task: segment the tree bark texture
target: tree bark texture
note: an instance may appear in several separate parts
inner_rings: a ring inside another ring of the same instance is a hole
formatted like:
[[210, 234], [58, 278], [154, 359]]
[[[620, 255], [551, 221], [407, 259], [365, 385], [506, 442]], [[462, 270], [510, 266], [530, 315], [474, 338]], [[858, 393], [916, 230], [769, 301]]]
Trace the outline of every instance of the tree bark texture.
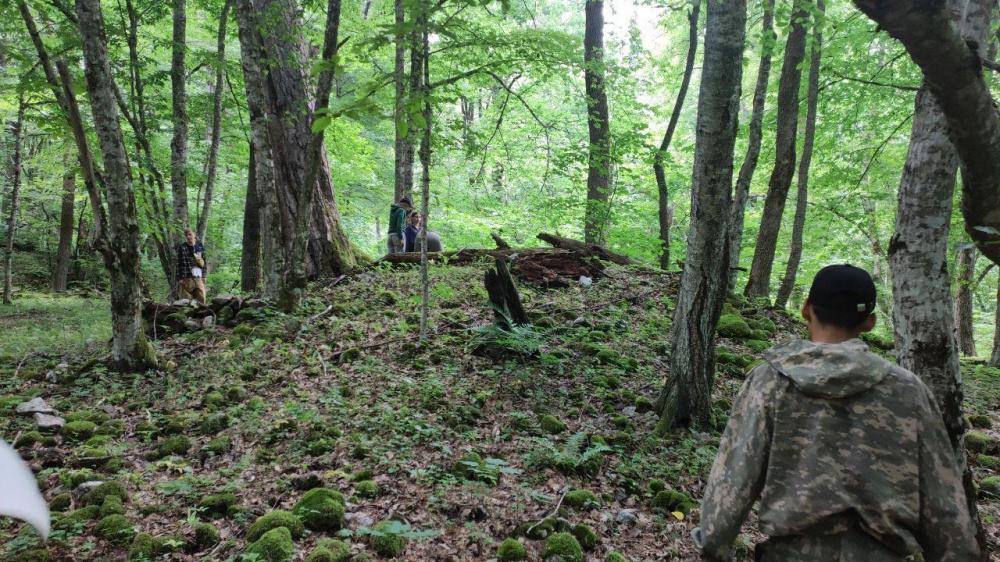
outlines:
[[395, 24], [394, 82], [395, 88], [394, 112], [395, 130], [394, 159], [394, 201], [398, 201], [405, 196], [410, 196], [412, 189], [412, 161], [413, 153], [408, 132], [408, 127], [404, 126], [408, 122], [406, 81], [405, 64], [406, 40], [404, 32], [405, 20], [404, 0], [394, 0]]
[[994, 335], [992, 351], [989, 363], [990, 366], [996, 368], [1000, 368], [1000, 276], [998, 276], [998, 283], [996, 295], [997, 305], [994, 320]]
[[102, 150], [107, 186], [109, 249], [103, 253], [105, 264], [110, 273], [113, 345], [112, 343], [112, 362], [117, 370], [139, 370], [156, 364], [155, 353], [145, 337], [141, 322], [139, 231], [131, 175], [122, 138], [115, 98], [113, 78], [108, 60], [103, 18], [99, 0], [76, 0], [76, 8], [84, 57], [86, 82], [97, 136]]
[[242, 237], [241, 272], [241, 291], [248, 293], [257, 292], [260, 288], [261, 264], [261, 213], [258, 196], [255, 150], [251, 142], [247, 179], [247, 187], [244, 210]]
[[794, 0], [778, 92], [775, 149], [775, 162], [770, 179], [745, 295], [750, 298], [768, 298], [770, 294], [770, 280], [784, 209], [795, 168], [797, 131], [799, 108], [799, 90], [801, 79], [801, 65], [804, 59], [806, 38], [806, 26], [809, 16], [809, 0]]
[[26, 107], [23, 90], [18, 93], [18, 103], [17, 116], [11, 127], [11, 133], [14, 144], [11, 177], [11, 191], [8, 211], [7, 232], [4, 259], [3, 304], [8, 305], [12, 304], [13, 246], [17, 228], [17, 218], [18, 214], [22, 166], [24, 116]]
[[748, 128], [747, 150], [738, 174], [727, 236], [729, 249], [730, 269], [728, 276], [730, 288], [735, 287], [743, 237], [744, 221], [751, 183], [758, 163], [762, 141], [762, 127], [770, 75], [772, 56], [776, 39], [773, 27], [774, 9], [774, 0], [763, 0], [761, 43], [761, 52], [753, 98], [751, 119]]
[[959, 155], [962, 166], [962, 210], [967, 232], [976, 243], [981, 253], [991, 261], [1000, 264], [1000, 190], [995, 186], [1000, 185], [1000, 120], [989, 89], [983, 78], [980, 49], [985, 48], [985, 42], [968, 44], [951, 20], [943, 2], [930, 3], [917, 0], [855, 0], [855, 5], [905, 47], [913, 60], [922, 70], [926, 86], [934, 95], [949, 125], [949, 135]]
[[74, 161], [74, 153], [71, 142], [67, 139], [64, 144], [64, 157], [63, 190], [61, 202], [59, 237], [56, 259], [51, 282], [51, 287], [54, 292], [64, 292], [67, 288], [67, 282], [72, 256], [72, 242], [75, 223], [76, 165]]
[[217, 55], [213, 101], [213, 106], [210, 147], [206, 167], [206, 174], [204, 198], [198, 217], [196, 230], [198, 238], [204, 242], [206, 236], [208, 223], [217, 175], [218, 161], [218, 155], [221, 137], [223, 106], [222, 101], [225, 89], [225, 62], [226, 58], [225, 45], [228, 16], [233, 0], [226, 0], [223, 7], [220, 17], [217, 38]]
[[663, 165], [663, 160], [669, 147], [678, 122], [690, 83], [696, 57], [698, 41], [698, 28], [701, 0], [694, 0], [688, 17], [689, 23], [689, 43], [684, 72], [680, 86], [664, 137], [659, 148], [654, 157], [653, 167], [658, 190], [658, 204], [659, 232], [662, 245], [660, 257], [660, 268], [666, 271], [670, 265], [670, 229], [672, 221], [672, 209], [669, 203], [669, 193]]
[[281, 217], [284, 248], [293, 248], [298, 201], [304, 189], [314, 189], [312, 211], [310, 215], [307, 274], [311, 277], [321, 274], [340, 274], [352, 269], [357, 265], [358, 256], [342, 228], [325, 147], [321, 145], [317, 182], [312, 185], [305, 186], [306, 161], [310, 141], [312, 137], [313, 99], [308, 89], [310, 68], [300, 11], [295, 0], [255, 0], [257, 21], [268, 66], [264, 75], [270, 105], [266, 109], [274, 167], [275, 189], [278, 194], [278, 212]]
[[610, 184], [610, 148], [609, 111], [605, 85], [605, 73], [603, 30], [603, 0], [585, 0], [584, 69], [589, 139], [588, 162], [587, 197], [585, 213], [584, 238], [586, 242], [600, 244], [604, 242], [609, 214]]
[[420, 47], [421, 51], [420, 62], [422, 78], [421, 89], [422, 113], [424, 124], [419, 153], [422, 171], [421, 182], [421, 211], [423, 219], [423, 226], [419, 234], [421, 266], [421, 309], [419, 337], [421, 342], [427, 342], [429, 333], [429, 275], [427, 234], [429, 226], [429, 208], [432, 129], [431, 83], [429, 73], [429, 60], [430, 54], [428, 21], [429, 13], [429, 0], [417, 0], [420, 4], [416, 28], [420, 31], [422, 38]]
[[742, 59], [745, 43], [746, 4], [744, 0], [708, 0], [704, 62], [699, 97], [691, 208], [691, 223], [688, 234], [686, 259], [670, 333], [671, 353], [669, 377], [659, 401], [661, 408], [660, 430], [693, 425], [706, 427], [710, 420], [710, 408], [715, 366], [715, 332], [727, 291], [728, 271], [727, 241], [725, 235], [731, 204], [733, 162], [742, 74]]
[[189, 219], [187, 195], [187, 147], [188, 125], [185, 66], [186, 36], [186, 0], [172, 0], [173, 10], [173, 25], [171, 71], [173, 132], [171, 144], [171, 183], [173, 200], [174, 240], [176, 246], [184, 239], [183, 229], [187, 227]]
[[803, 249], [803, 236], [807, 211], [809, 174], [815, 137], [819, 88], [819, 77], [821, 68], [822, 28], [825, 9], [824, 0], [817, 0], [817, 10], [813, 26], [813, 37], [810, 58], [810, 67], [807, 82], [807, 109], [802, 154], [799, 164], [797, 180], [797, 197], [790, 248], [785, 272], [776, 297], [775, 306], [781, 309], [785, 308], [794, 288]]
[[974, 246], [959, 250], [957, 268], [958, 272], [954, 311], [955, 323], [957, 330], [957, 338], [959, 351], [963, 355], [973, 357], [977, 355], [974, 334], [973, 309], [973, 300], [975, 268], [978, 254]]

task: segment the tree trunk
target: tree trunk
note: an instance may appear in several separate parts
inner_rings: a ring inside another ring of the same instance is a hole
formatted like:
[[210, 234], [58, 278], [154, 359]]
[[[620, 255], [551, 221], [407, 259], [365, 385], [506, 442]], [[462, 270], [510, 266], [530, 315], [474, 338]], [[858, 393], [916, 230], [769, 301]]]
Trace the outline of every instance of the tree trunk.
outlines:
[[23, 89], [18, 93], [18, 106], [16, 119], [12, 125], [11, 132], [14, 142], [13, 158], [11, 176], [11, 190], [7, 228], [4, 264], [3, 304], [8, 305], [12, 304], [12, 292], [13, 244], [16, 232], [22, 169], [23, 130], [26, 105]]
[[248, 169], [247, 189], [245, 200], [242, 237], [241, 272], [241, 290], [246, 293], [252, 293], [260, 290], [261, 262], [261, 212], [257, 187], [257, 180], [255, 151], [251, 142]]
[[751, 184], [760, 155], [762, 139], [762, 126], [770, 74], [772, 55], [776, 39], [773, 27], [774, 7], [774, 0], [763, 0], [762, 30], [761, 37], [761, 53], [753, 98], [751, 119], [748, 128], [748, 139], [747, 150], [738, 174], [727, 236], [730, 265], [728, 276], [730, 289], [735, 287], [741, 252], [745, 214]]
[[85, 74], [97, 136], [101, 146], [106, 175], [110, 245], [104, 253], [104, 260], [111, 278], [112, 331], [113, 335], [112, 362], [117, 370], [138, 370], [156, 365], [155, 352], [146, 339], [142, 327], [140, 313], [141, 309], [139, 235], [131, 176], [123, 143], [114, 93], [114, 84], [106, 50], [104, 24], [99, 0], [76, 0], [76, 9], [85, 64]]
[[188, 117], [186, 107], [186, 90], [185, 61], [186, 39], [186, 0], [172, 0], [173, 10], [173, 25], [171, 75], [173, 134], [171, 144], [171, 184], [173, 199], [174, 245], [180, 244], [184, 240], [183, 231], [188, 225], [189, 219], [187, 195], [187, 143]]
[[997, 306], [995, 311], [993, 347], [989, 363], [990, 366], [996, 368], [1000, 368], [1000, 276], [998, 276], [998, 283], [996, 295]]
[[[981, 253], [993, 262], [1000, 264], [1000, 190], [995, 187], [1000, 184], [1000, 118], [982, 72], [982, 54], [965, 41], [952, 24], [942, 2], [931, 3], [905, 0], [888, 3], [877, 0], [855, 0], [855, 5], [904, 46], [913, 60], [922, 70], [926, 86], [934, 95], [948, 123], [950, 138], [958, 152], [962, 165], [962, 210], [967, 232], [976, 243]], [[976, 10], [985, 9], [972, 2]], [[981, 42], [977, 46], [985, 49], [985, 43]]]
[[710, 410], [715, 364], [715, 332], [727, 291], [728, 271], [727, 240], [719, 234], [726, 231], [730, 213], [734, 147], [736, 135], [745, 39], [746, 3], [741, 0], [708, 0], [704, 62], [699, 96], [692, 192], [691, 224], [688, 232], [687, 253], [670, 333], [671, 351], [669, 377], [659, 400], [661, 419], [658, 430], [694, 425], [706, 427], [710, 420]]
[[307, 272], [309, 277], [325, 274], [340, 274], [355, 268], [359, 255], [349, 241], [342, 227], [338, 210], [325, 147], [321, 145], [317, 182], [305, 186], [306, 160], [312, 135], [313, 100], [308, 88], [310, 81], [310, 68], [300, 11], [295, 0], [258, 0], [257, 20], [267, 24], [260, 26], [262, 43], [269, 66], [264, 76], [270, 104], [266, 109], [274, 168], [275, 189], [278, 194], [278, 212], [281, 217], [284, 248], [293, 248], [298, 201], [304, 189], [315, 189], [312, 211], [310, 215]]
[[213, 107], [210, 148], [206, 165], [206, 176], [204, 197], [201, 210], [198, 215], [196, 232], [199, 239], [205, 241], [207, 228], [217, 175], [217, 164], [219, 147], [221, 138], [222, 118], [223, 109], [222, 100], [224, 92], [226, 29], [229, 11], [232, 5], [232, 0], [225, 0], [220, 17], [217, 38], [217, 56], [213, 103]]
[[824, 0], [817, 0], [817, 10], [814, 24], [807, 89], [807, 112], [801, 158], [799, 164], [797, 182], [797, 198], [790, 249], [785, 272], [776, 297], [775, 306], [780, 309], [784, 309], [793, 290], [803, 249], [803, 235], [806, 219], [808, 196], [808, 182], [815, 134], [821, 60], [822, 28], [825, 11]]
[[809, 16], [809, 0], [794, 0], [789, 31], [779, 86], [777, 106], [775, 152], [775, 162], [769, 184], [745, 295], [750, 298], [768, 298], [770, 294], [770, 280], [782, 217], [795, 166], [795, 154], [799, 105], [799, 89], [801, 78], [801, 65], [804, 59], [806, 36], [806, 26]]
[[403, 31], [405, 23], [404, 0], [395, 0], [395, 39], [394, 74], [395, 94], [394, 113], [395, 133], [394, 156], [395, 160], [394, 189], [394, 201], [398, 201], [405, 196], [410, 196], [412, 189], [412, 161], [413, 151], [410, 145], [410, 138], [408, 130], [408, 117], [406, 99], [406, 87], [405, 64], [406, 41]]
[[975, 274], [975, 266], [978, 254], [974, 246], [959, 251], [957, 268], [958, 272], [957, 285], [954, 310], [955, 324], [957, 328], [958, 348], [962, 355], [973, 357], [977, 355], [974, 336], [973, 309], [973, 281]]
[[589, 138], [588, 161], [587, 200], [585, 213], [584, 238], [587, 243], [604, 244], [609, 213], [610, 183], [610, 144], [608, 103], [605, 88], [605, 72], [603, 36], [603, 0], [585, 0], [584, 69]]
[[429, 212], [429, 204], [432, 126], [431, 87], [429, 72], [429, 55], [428, 0], [417, 0], [419, 4], [419, 13], [416, 19], [416, 27], [420, 32], [422, 38], [419, 48], [421, 50], [420, 63], [422, 78], [421, 90], [423, 125], [419, 156], [422, 170], [421, 183], [421, 211], [424, 222], [419, 235], [421, 263], [421, 311], [419, 336], [421, 342], [427, 342], [429, 327], [429, 290], [427, 233], [429, 226], [428, 216]]
[[[281, 287], [281, 272], [285, 266], [283, 224], [278, 209], [279, 201], [275, 183], [275, 175], [268, 120], [266, 110], [271, 104], [269, 91], [265, 86], [264, 72], [259, 62], [265, 60], [252, 0], [236, 0], [236, 14], [239, 27], [239, 37], [241, 45], [241, 61], [244, 73], [244, 80], [251, 127], [253, 167], [250, 171], [254, 176], [255, 205], [259, 208], [259, 233], [261, 260], [261, 277], [263, 293], [266, 297], [276, 298]], [[250, 207], [251, 202], [249, 196], [246, 205]], [[245, 214], [252, 211], [246, 207]]]
[[[416, 22], [417, 18], [417, 10], [414, 6], [414, 12], [411, 16], [412, 22], [410, 36], [410, 57], [409, 94], [403, 97], [406, 101], [405, 118], [408, 124], [403, 160], [403, 175], [402, 184], [407, 193], [412, 195], [412, 191], [414, 183], [414, 167], [418, 157], [416, 150], [420, 139], [419, 135], [421, 128], [418, 121], [412, 117], [420, 108], [418, 103], [420, 94], [423, 90], [422, 35]], [[405, 0], [401, 9], [405, 9], [406, 4]]]
[[672, 221], [672, 209], [669, 203], [669, 194], [663, 164], [663, 159], [669, 147], [679, 119], [690, 82], [696, 57], [698, 38], [698, 26], [701, 4], [701, 0], [694, 0], [688, 17], [689, 21], [689, 43], [684, 72], [681, 83], [664, 137], [659, 148], [654, 157], [653, 167], [658, 189], [659, 213], [659, 231], [662, 248], [660, 258], [660, 266], [664, 271], [670, 268], [670, 229]]
[[67, 288], [67, 280], [72, 254], [72, 241], [74, 228], [75, 210], [76, 166], [74, 162], [72, 145], [68, 138], [65, 142], [64, 155], [63, 192], [61, 203], [59, 238], [56, 261], [51, 282], [51, 287], [54, 292], [64, 292]]

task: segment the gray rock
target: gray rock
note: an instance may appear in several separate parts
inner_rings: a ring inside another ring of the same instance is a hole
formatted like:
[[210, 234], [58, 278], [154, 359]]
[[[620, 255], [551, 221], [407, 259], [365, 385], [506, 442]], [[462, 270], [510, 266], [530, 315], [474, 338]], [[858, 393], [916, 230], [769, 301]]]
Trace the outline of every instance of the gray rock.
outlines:
[[215, 325], [215, 318], [212, 316], [207, 316], [202, 320], [201, 325], [202, 328], [209, 328]]
[[190, 299], [181, 299], [174, 301], [172, 304], [179, 307], [189, 306], [192, 302]]
[[55, 431], [61, 429], [65, 424], [65, 419], [57, 416], [36, 412], [34, 415], [34, 420], [39, 430]]
[[346, 513], [344, 517], [346, 521], [354, 523], [359, 527], [371, 527], [375, 522], [374, 518], [369, 514], [362, 512], [356, 512], [354, 513]]
[[634, 509], [621, 509], [615, 517], [615, 522], [619, 524], [626, 525], [633, 525], [638, 522], [638, 518]]
[[194, 320], [187, 320], [184, 322], [185, 328], [189, 331], [197, 331], [202, 328], [202, 323]]
[[215, 296], [212, 300], [213, 305], [220, 306], [227, 304], [234, 299], [234, 296], [230, 294], [222, 294]]
[[104, 481], [94, 480], [96, 481], [90, 481], [84, 482], [77, 486], [72, 492], [73, 495], [78, 498], [82, 498], [88, 492], [104, 483]]
[[37, 397], [29, 401], [22, 403], [17, 406], [16, 411], [19, 414], [32, 414], [37, 413], [54, 414], [55, 410], [46, 403], [41, 397]]

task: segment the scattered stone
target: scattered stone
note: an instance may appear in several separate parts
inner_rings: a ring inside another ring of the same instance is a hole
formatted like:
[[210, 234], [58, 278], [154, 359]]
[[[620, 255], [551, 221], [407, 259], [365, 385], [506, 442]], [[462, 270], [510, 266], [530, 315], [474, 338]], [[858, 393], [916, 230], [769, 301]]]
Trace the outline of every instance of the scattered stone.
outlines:
[[508, 538], [501, 543], [497, 551], [497, 558], [499, 562], [516, 562], [523, 561], [528, 559], [528, 555], [524, 545], [514, 538]]
[[97, 429], [97, 425], [90, 421], [79, 420], [75, 421], [70, 421], [66, 423], [63, 429], [63, 434], [70, 439], [74, 441], [85, 441], [94, 435]]
[[158, 460], [165, 457], [173, 455], [182, 456], [186, 454], [192, 446], [191, 440], [185, 436], [181, 435], [176, 435], [160, 441], [154, 449], [147, 457], [150, 460]]
[[352, 523], [358, 527], [371, 527], [375, 522], [374, 518], [370, 515], [364, 512], [345, 513], [345, 520]]
[[215, 318], [212, 316], [207, 316], [202, 320], [200, 328], [207, 329], [213, 327], [215, 324]]
[[188, 332], [194, 332], [202, 329], [202, 323], [198, 321], [192, 319], [184, 320], [184, 326]]
[[584, 562], [584, 557], [582, 548], [576, 537], [569, 533], [565, 532], [561, 532], [551, 535], [546, 541], [540, 557], [544, 560], [557, 560], [560, 562]]
[[295, 515], [290, 512], [281, 510], [275, 510], [258, 518], [247, 532], [247, 541], [255, 541], [264, 535], [268, 531], [281, 527], [287, 528], [293, 538], [300, 538], [304, 531], [303, 523]]
[[631, 509], [622, 509], [615, 515], [615, 523], [622, 525], [634, 525], [639, 522], [635, 510]]
[[737, 314], [723, 314], [720, 318], [718, 325], [717, 332], [722, 337], [737, 339], [742, 339], [750, 337], [752, 333], [752, 329], [745, 319]]
[[325, 488], [315, 488], [305, 493], [293, 509], [293, 513], [299, 517], [307, 528], [317, 531], [337, 531], [344, 525], [345, 503], [343, 495], [336, 491]]
[[244, 557], [250, 558], [264, 562], [289, 562], [295, 558], [295, 548], [290, 531], [284, 527], [279, 527], [266, 532], [256, 541], [250, 545], [244, 553]]
[[977, 456], [977, 462], [984, 468], [995, 471], [1000, 469], [1000, 457], [985, 454], [981, 454]]
[[115, 514], [124, 515], [125, 511], [121, 498], [117, 496], [107, 496], [105, 499], [100, 508], [99, 515], [102, 517]]
[[43, 435], [37, 431], [32, 431], [19, 435], [13, 444], [14, 448], [19, 448], [30, 447], [43, 440]]
[[972, 414], [968, 416], [969, 423], [974, 427], [980, 429], [991, 429], [992, 423], [990, 416], [985, 414]]
[[19, 404], [16, 408], [16, 413], [21, 414], [32, 414], [36, 413], [49, 414], [53, 414], [57, 412], [50, 406], [41, 397], [37, 397], [29, 401]]
[[152, 560], [156, 557], [160, 549], [159, 543], [153, 536], [148, 533], [138, 533], [134, 538], [128, 552], [128, 558], [129, 562], [138, 562]]
[[53, 526], [55, 530], [74, 532], [80, 529], [90, 521], [97, 518], [99, 514], [99, 507], [95, 505], [91, 505], [72, 511], [63, 517], [57, 520]]

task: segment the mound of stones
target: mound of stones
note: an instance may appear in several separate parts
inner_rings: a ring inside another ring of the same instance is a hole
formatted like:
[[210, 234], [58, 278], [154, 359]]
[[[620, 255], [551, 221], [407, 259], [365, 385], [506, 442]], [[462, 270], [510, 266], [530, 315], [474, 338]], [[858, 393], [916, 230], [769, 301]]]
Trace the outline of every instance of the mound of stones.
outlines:
[[144, 328], [148, 337], [158, 339], [181, 333], [201, 330], [216, 326], [233, 327], [242, 322], [255, 320], [266, 305], [265, 300], [223, 294], [212, 298], [206, 305], [194, 300], [182, 299], [167, 303], [145, 301], [142, 312]]

